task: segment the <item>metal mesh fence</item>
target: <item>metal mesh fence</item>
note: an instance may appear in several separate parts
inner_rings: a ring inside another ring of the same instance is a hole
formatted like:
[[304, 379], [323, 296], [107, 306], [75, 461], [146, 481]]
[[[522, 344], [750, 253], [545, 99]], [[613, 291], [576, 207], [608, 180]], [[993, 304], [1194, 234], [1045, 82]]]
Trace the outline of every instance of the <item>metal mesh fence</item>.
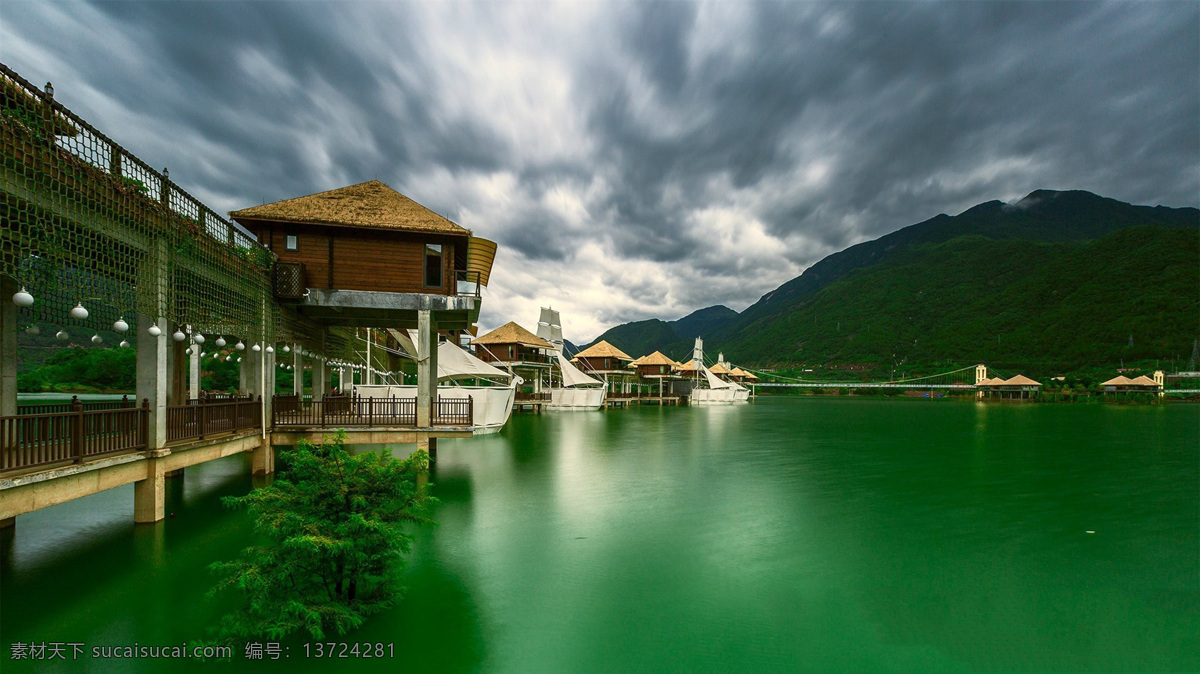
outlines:
[[[171, 182], [167, 169], [158, 172], [56, 101], [50, 84], [41, 90], [0, 63], [0, 275], [12, 277], [36, 299], [33, 305], [18, 310], [22, 323], [43, 322], [59, 326], [77, 340], [108, 329], [121, 317], [131, 326], [131, 338], [150, 326], [136, 326], [138, 313], [167, 319], [169, 332], [183, 325], [208, 335], [225, 335], [253, 341], [317, 344], [322, 328], [274, 302], [272, 286], [276, 257], [251, 236]], [[331, 358], [353, 358], [351, 331], [333, 329], [327, 334], [323, 351]], [[89, 312], [83, 320], [70, 314], [80, 304]]]

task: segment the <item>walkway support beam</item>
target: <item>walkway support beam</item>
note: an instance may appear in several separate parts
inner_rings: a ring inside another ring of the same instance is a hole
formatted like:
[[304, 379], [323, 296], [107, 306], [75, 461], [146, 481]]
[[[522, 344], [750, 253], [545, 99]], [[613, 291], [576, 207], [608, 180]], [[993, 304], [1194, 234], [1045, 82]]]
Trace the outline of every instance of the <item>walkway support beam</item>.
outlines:
[[298, 397], [302, 397], [304, 390], [303, 377], [304, 375], [303, 366], [302, 345], [298, 343], [292, 345], [292, 363], [294, 376], [293, 393]]
[[11, 298], [19, 289], [15, 280], [7, 277], [0, 277], [0, 416], [12, 416], [17, 414], [17, 308]]
[[[150, 412], [149, 417], [147, 442], [150, 449], [158, 449], [166, 445], [166, 413], [168, 390], [168, 370], [167, 321], [139, 313], [137, 317], [136, 364], [136, 396], [138, 401], [147, 400]], [[158, 337], [150, 335], [147, 331], [151, 325], [157, 325], [162, 332]]]
[[437, 363], [438, 329], [436, 318], [431, 310], [420, 310], [418, 316], [417, 400], [417, 427], [422, 428], [429, 428], [433, 426], [434, 408], [437, 392]]
[[191, 345], [192, 352], [189, 358], [190, 365], [189, 380], [189, 398], [196, 399], [200, 398], [201, 384], [201, 352], [200, 345], [196, 344]]

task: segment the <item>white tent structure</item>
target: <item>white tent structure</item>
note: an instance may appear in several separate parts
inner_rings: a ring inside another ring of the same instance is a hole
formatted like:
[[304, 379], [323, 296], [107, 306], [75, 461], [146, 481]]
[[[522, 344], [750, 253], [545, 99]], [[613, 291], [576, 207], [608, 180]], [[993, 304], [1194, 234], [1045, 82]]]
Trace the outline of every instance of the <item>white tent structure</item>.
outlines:
[[556, 351], [555, 356], [561, 372], [561, 386], [550, 388], [550, 401], [546, 408], [552, 410], [599, 410], [605, 401], [606, 389], [604, 382], [589, 376], [584, 373], [562, 355], [561, 351]]
[[[441, 341], [438, 346], [438, 397], [442, 399], [462, 399], [471, 398], [474, 417], [473, 428], [476, 434], [490, 433], [499, 431], [511, 415], [516, 388], [522, 381], [510, 372], [498, 368], [477, 358], [463, 349], [447, 341]], [[354, 394], [366, 397], [399, 398], [416, 398], [418, 388], [414, 385], [355, 385]], [[414, 336], [395, 330], [388, 331], [409, 355], [417, 354]], [[488, 381], [492, 385], [464, 385], [461, 380]]]

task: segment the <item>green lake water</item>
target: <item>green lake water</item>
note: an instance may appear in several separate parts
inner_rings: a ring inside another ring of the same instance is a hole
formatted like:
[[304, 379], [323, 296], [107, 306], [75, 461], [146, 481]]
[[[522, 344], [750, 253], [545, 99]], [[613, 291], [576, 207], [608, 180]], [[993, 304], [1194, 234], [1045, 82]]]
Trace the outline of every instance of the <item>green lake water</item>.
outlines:
[[[952, 401], [765, 397], [747, 406], [640, 409], [518, 416], [498, 435], [442, 443], [434, 473], [437, 528], [421, 531], [406, 574], [406, 600], [345, 640], [393, 643], [395, 658], [376, 661], [305, 659], [302, 639], [286, 641], [287, 661], [204, 665], [174, 661], [76, 661], [36, 671], [276, 671], [553, 672], [704, 671], [1199, 671], [1200, 658], [1200, 406], [981, 404]], [[18, 517], [17, 528], [0, 539], [0, 671], [33, 671], [9, 659], [11, 642], [81, 642], [91, 646], [173, 644], [201, 639], [224, 605], [206, 598], [209, 562], [232, 558], [254, 538], [245, 514], [223, 509], [219, 496], [244, 493], [252, 486], [244, 456], [188, 469], [168, 485], [170, 518], [156, 525], [132, 525], [132, 486]]]

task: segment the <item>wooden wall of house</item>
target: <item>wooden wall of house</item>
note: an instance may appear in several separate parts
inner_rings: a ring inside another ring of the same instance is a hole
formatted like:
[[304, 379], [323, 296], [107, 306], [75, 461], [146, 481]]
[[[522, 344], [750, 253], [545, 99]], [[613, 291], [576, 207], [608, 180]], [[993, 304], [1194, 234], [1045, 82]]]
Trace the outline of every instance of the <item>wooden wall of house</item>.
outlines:
[[[251, 222], [245, 226], [283, 261], [300, 262], [305, 265], [306, 286], [311, 288], [389, 292], [405, 292], [449, 295], [455, 292], [455, 268], [457, 260], [465, 255], [467, 237], [387, 231], [382, 230], [281, 223]], [[443, 245], [443, 273], [441, 287], [433, 288], [424, 286], [424, 246], [428, 243]], [[286, 250], [287, 235], [297, 235], [297, 251]]]
[[624, 366], [629, 361], [623, 361], [616, 358], [590, 357], [579, 358], [577, 366], [586, 373], [590, 370], [599, 371], [628, 371], [631, 375], [635, 373]]
[[636, 368], [640, 377], [669, 375], [671, 372], [671, 367], [666, 365], [640, 365]]
[[512, 344], [497, 344], [477, 345], [475, 354], [478, 358], [487, 362], [549, 362], [551, 358], [530, 347], [514, 343]]

